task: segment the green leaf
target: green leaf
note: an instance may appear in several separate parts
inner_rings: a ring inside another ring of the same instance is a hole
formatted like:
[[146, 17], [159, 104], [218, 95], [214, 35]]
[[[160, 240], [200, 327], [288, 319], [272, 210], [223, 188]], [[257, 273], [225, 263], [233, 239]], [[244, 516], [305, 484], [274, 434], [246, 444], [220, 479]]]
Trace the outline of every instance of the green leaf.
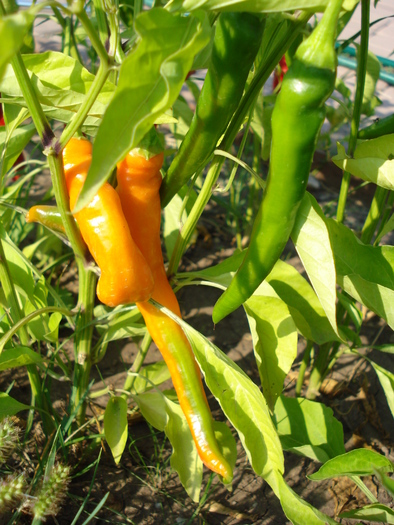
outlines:
[[343, 431], [341, 423], [334, 417], [331, 409], [323, 404], [301, 398], [292, 398], [281, 396], [276, 403], [274, 413], [274, 420], [283, 448], [290, 451], [324, 463], [329, 459], [345, 453]]
[[[139, 375], [135, 379], [132, 392], [138, 394], [153, 388], [152, 383], [155, 385], [159, 385], [171, 378], [170, 373], [166, 364], [163, 360], [147, 365], [140, 370]], [[149, 381], [148, 383], [144, 378], [148, 379]]]
[[332, 158], [333, 162], [342, 169], [363, 180], [371, 182], [381, 187], [394, 190], [394, 133], [380, 137], [360, 142], [358, 144], [352, 158], [348, 157], [343, 146], [338, 143], [338, 154]]
[[136, 307], [126, 311], [115, 311], [109, 316], [107, 321], [96, 325], [96, 328], [99, 334], [103, 336], [102, 344], [105, 344], [111, 341], [132, 337], [143, 336], [146, 332], [146, 328], [142, 321], [142, 317], [138, 309]]
[[283, 389], [283, 383], [297, 355], [297, 333], [295, 324], [285, 303], [279, 298], [264, 296], [265, 282], [244, 305], [252, 335], [254, 352], [260, 376], [264, 396], [270, 409], [273, 410], [276, 401]]
[[380, 482], [386, 490], [391, 496], [393, 499], [394, 497], [394, 478], [390, 477], [384, 473], [385, 472], [378, 470], [373, 471], [378, 478]]
[[289, 520], [295, 525], [331, 525], [339, 523], [320, 511], [298, 496], [286, 483], [282, 476], [276, 472], [277, 486], [276, 494], [279, 498], [284, 512]]
[[[168, 205], [164, 208], [164, 226], [163, 233], [167, 256], [169, 260], [170, 260], [178, 235], [182, 226], [185, 222], [196, 200], [197, 196], [196, 192], [193, 189], [189, 191], [189, 190], [185, 185], [172, 199]], [[186, 206], [182, 206], [185, 198], [187, 198]]]
[[[48, 116], [67, 123], [77, 111], [84, 100], [95, 78], [90, 72], [81, 65], [79, 61], [62, 53], [53, 51], [48, 51], [43, 53], [23, 55], [23, 60], [43, 109]], [[89, 112], [88, 125], [98, 125], [115, 91], [115, 85], [107, 80]], [[0, 91], [12, 98], [10, 102], [25, 106], [25, 101], [13, 70], [9, 67], [0, 85]]]
[[128, 433], [127, 412], [127, 401], [121, 397], [111, 397], [108, 402], [104, 415], [104, 432], [106, 440], [111, 450], [115, 463], [119, 464], [122, 455], [126, 445]]
[[369, 359], [368, 360], [373, 367], [377, 375], [385, 394], [387, 402], [394, 418], [394, 374], [380, 366], [376, 363]]
[[6, 64], [8, 63], [19, 50], [23, 44], [23, 40], [34, 20], [34, 15], [29, 10], [25, 10], [0, 18], [0, 47], [1, 51], [0, 58], [0, 81], [3, 76]]
[[[323, 11], [327, 5], [329, 0], [171, 0], [167, 7], [171, 9], [181, 9], [186, 12], [192, 11], [196, 9], [217, 10], [223, 11], [228, 10], [233, 11], [268, 12], [276, 12], [291, 11], [299, 9], [311, 10], [312, 12]], [[351, 11], [359, 0], [345, 0], [342, 7], [347, 10]]]
[[173, 448], [173, 452], [170, 459], [171, 467], [178, 473], [180, 480], [188, 495], [194, 502], [198, 502], [201, 488], [203, 468], [202, 462], [198, 455], [192, 436], [185, 417], [179, 405], [166, 398], [166, 407], [168, 418], [167, 423], [164, 430]]
[[23, 410], [30, 409], [31, 407], [22, 403], [21, 403], [5, 393], [0, 393], [0, 418], [6, 417], [8, 416], [12, 416]]
[[364, 476], [373, 475], [375, 469], [381, 469], [386, 472], [393, 472], [393, 465], [390, 460], [378, 453], [367, 449], [356, 449], [329, 460], [315, 473], [307, 477], [313, 481], [328, 479], [341, 476]]
[[156, 391], [151, 391], [133, 396], [140, 409], [143, 416], [153, 427], [165, 432], [173, 448], [173, 452], [170, 460], [171, 465], [178, 474], [181, 482], [186, 491], [193, 501], [198, 502], [201, 487], [203, 466], [202, 462], [198, 455], [192, 436], [185, 417], [178, 403], [170, 400], [168, 396]]
[[34, 124], [29, 124], [29, 125], [17, 128], [12, 134], [11, 137], [7, 137], [6, 129], [0, 127], [0, 152], [3, 152], [5, 147], [5, 156], [3, 161], [2, 172], [6, 173], [10, 170], [20, 154], [33, 136], [35, 132], [35, 128]]
[[343, 512], [338, 516], [342, 518], [360, 519], [387, 524], [394, 524], [394, 510], [382, 504], [377, 503], [375, 504], [367, 505], [367, 506], [349, 511]]
[[[380, 69], [380, 63], [378, 58], [370, 51], [368, 51], [366, 73], [364, 90], [363, 94], [362, 109], [362, 113], [368, 115], [372, 115], [375, 105], [376, 98], [375, 95], [376, 84], [379, 79]], [[357, 60], [361, 59], [360, 58], [360, 46], [356, 44], [357, 54]]]
[[27, 347], [22, 346], [5, 350], [1, 353], [0, 358], [0, 371], [6, 370], [23, 366], [31, 364], [38, 364], [43, 362], [43, 358], [38, 354], [34, 351]]
[[230, 466], [232, 471], [234, 470], [237, 458], [237, 445], [234, 437], [232, 433], [230, 428], [223, 422], [214, 420], [213, 424], [215, 436], [221, 452], [223, 456], [228, 462]]
[[320, 207], [312, 196], [307, 192], [302, 201], [296, 217], [295, 224], [291, 236], [298, 254], [330, 323], [335, 334], [339, 337], [336, 321], [336, 270], [329, 232], [324, 215]]
[[379, 244], [381, 240], [387, 233], [391, 232], [394, 228], [394, 214], [392, 214], [388, 221], [387, 221], [379, 235], [378, 235], [376, 239], [375, 244]]
[[133, 397], [138, 406], [144, 418], [155, 428], [162, 432], [164, 431], [167, 421], [166, 403], [164, 397], [160, 392], [154, 391], [150, 391], [141, 393]]
[[385, 319], [392, 328], [394, 327], [394, 246], [373, 246], [363, 244], [350, 229], [332, 219], [325, 219], [327, 224], [334, 253], [338, 284], [354, 298]]
[[100, 187], [108, 178], [118, 162], [133, 148], [137, 145], [152, 126], [158, 116], [168, 109], [176, 100], [192, 64], [194, 56], [208, 43], [210, 35], [210, 26], [206, 17], [202, 20], [193, 16], [182, 17], [178, 15], [172, 15], [161, 7], [140, 13], [135, 20], [135, 28], [139, 37], [136, 46], [123, 62], [120, 70], [118, 87], [116, 93], [105, 114], [94, 144], [92, 162], [84, 187], [76, 204], [75, 211], [79, 210], [90, 201]]
[[164, 309], [167, 314], [181, 325], [191, 344], [197, 361], [202, 371], [209, 389], [216, 398], [228, 419], [237, 431], [254, 471], [270, 483], [273, 471], [277, 470], [283, 472], [283, 454], [279, 439], [271, 419], [265, 399], [258, 387], [253, 382], [231, 359], [205, 337], [167, 309]]
[[[319, 344], [339, 339], [332, 328], [317, 296], [310, 284], [293, 266], [279, 259], [265, 281], [273, 290], [269, 293], [266, 287], [265, 294], [278, 297], [287, 304], [297, 328], [306, 339], [312, 340]], [[243, 259], [245, 252], [236, 252], [219, 264], [200, 271], [187, 273], [188, 278], [192, 277], [210, 281], [222, 287], [227, 287]]]

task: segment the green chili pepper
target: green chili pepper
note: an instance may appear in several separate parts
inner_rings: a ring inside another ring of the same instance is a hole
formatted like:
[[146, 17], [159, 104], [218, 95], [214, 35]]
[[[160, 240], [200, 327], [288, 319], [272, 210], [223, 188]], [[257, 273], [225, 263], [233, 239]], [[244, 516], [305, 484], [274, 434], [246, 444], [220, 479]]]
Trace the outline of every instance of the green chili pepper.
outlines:
[[269, 173], [265, 192], [253, 228], [249, 247], [241, 265], [225, 293], [220, 297], [213, 310], [213, 321], [217, 323], [247, 300], [271, 271], [286, 245], [293, 227], [298, 209], [305, 192], [310, 169], [318, 136], [325, 117], [325, 102], [333, 91], [335, 83], [337, 58], [334, 47], [338, 15], [341, 8], [342, 0], [331, 0], [320, 22], [309, 38], [299, 46], [294, 61], [286, 74], [272, 114], [272, 138]]
[[377, 138], [381, 136], [394, 133], [394, 114], [389, 116], [382, 119], [378, 119], [378, 120], [369, 126], [358, 131], [358, 138], [363, 140], [366, 139], [370, 139]]
[[36, 222], [48, 228], [57, 232], [65, 234], [65, 230], [64, 225], [62, 221], [61, 214], [56, 206], [42, 205], [37, 205], [30, 208], [26, 216], [26, 222], [30, 223], [32, 222]]
[[198, 171], [203, 168], [212, 154], [220, 138], [224, 132], [241, 98], [253, 62], [260, 47], [265, 22], [253, 14], [238, 12], [225, 12], [220, 14], [217, 22], [210, 65], [198, 101], [196, 111], [189, 129], [163, 181], [161, 189], [161, 199], [162, 207], [166, 206], [179, 189]]

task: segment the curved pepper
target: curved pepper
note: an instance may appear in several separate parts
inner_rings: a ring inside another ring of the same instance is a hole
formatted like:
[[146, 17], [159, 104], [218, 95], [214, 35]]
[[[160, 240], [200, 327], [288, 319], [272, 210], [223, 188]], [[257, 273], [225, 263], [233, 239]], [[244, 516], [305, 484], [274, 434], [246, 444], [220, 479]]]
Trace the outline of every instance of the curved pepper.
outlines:
[[244, 259], [228, 288], [219, 299], [213, 310], [213, 322], [217, 323], [247, 300], [271, 271], [282, 252], [291, 234], [299, 206], [305, 193], [311, 165], [319, 133], [325, 117], [325, 102], [333, 91], [335, 84], [337, 57], [334, 47], [338, 16], [341, 8], [342, 0], [331, 0], [320, 22], [309, 38], [300, 45], [296, 53], [294, 61], [284, 77], [281, 90], [278, 95], [272, 115], [272, 138], [269, 171], [265, 193], [254, 223], [249, 246]]
[[41, 224], [46, 227], [57, 232], [65, 234], [65, 229], [62, 220], [60, 212], [56, 206], [44, 205], [36, 205], [30, 208], [26, 216], [26, 222], [29, 223], [35, 222]]
[[[101, 271], [97, 287], [97, 294], [100, 301], [109, 306], [113, 307], [119, 305], [150, 299], [154, 284], [152, 273], [146, 261], [131, 236], [117, 192], [110, 184], [105, 183], [90, 203], [79, 212], [74, 215], [80, 229], [82, 236]], [[73, 209], [86, 178], [91, 161], [92, 145], [88, 140], [71, 139], [63, 151], [64, 172], [70, 199], [70, 208]]]
[[[202, 384], [201, 375], [189, 342], [180, 326], [162, 312], [148, 302], [138, 302], [137, 306], [143, 315], [148, 330], [166, 362], [182, 409], [185, 415], [200, 457], [207, 467], [221, 476], [229, 484], [232, 479], [232, 470], [219, 449], [214, 433], [212, 417]], [[132, 236], [150, 266], [155, 282], [152, 298], [180, 317], [181, 313], [177, 299], [168, 281], [164, 267], [160, 239], [161, 207], [159, 193], [162, 178], [159, 170], [163, 161], [163, 154], [147, 159], [133, 150], [118, 166], [117, 176], [118, 180], [117, 189]]]
[[161, 189], [161, 200], [164, 208], [184, 184], [198, 171], [204, 167], [228, 125], [230, 120], [240, 101], [251, 68], [260, 46], [263, 32], [264, 24], [258, 17], [250, 13], [242, 12], [224, 12], [219, 15], [216, 27], [211, 60], [190, 127], [163, 181]]

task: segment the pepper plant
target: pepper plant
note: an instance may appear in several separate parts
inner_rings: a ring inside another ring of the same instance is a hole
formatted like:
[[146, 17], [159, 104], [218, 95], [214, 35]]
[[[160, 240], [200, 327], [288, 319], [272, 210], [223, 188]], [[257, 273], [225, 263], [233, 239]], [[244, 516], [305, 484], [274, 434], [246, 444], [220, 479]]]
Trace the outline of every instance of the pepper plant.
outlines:
[[[0, 132], [1, 148], [0, 256], [1, 306], [0, 371], [25, 367], [31, 390], [30, 405], [21, 403], [10, 387], [0, 395], [0, 414], [3, 418], [28, 410], [27, 433], [36, 418], [41, 418], [47, 441], [39, 464], [51, 463], [88, 434], [94, 446], [104, 435], [116, 463], [120, 463], [127, 442], [128, 412], [138, 410], [152, 427], [165, 432], [173, 448], [171, 463], [191, 500], [199, 502], [204, 464], [227, 486], [232, 484], [239, 440], [256, 475], [261, 476], [279, 499], [285, 515], [294, 524], [338, 523], [297, 495], [284, 480], [284, 449], [301, 454], [321, 464], [310, 480], [349, 476], [371, 502], [341, 517], [394, 523], [393, 510], [379, 503], [361, 478], [373, 474], [391, 492], [393, 463], [378, 452], [362, 449], [345, 452], [342, 427], [329, 408], [315, 400], [325, 380], [343, 354], [355, 354], [372, 365], [394, 415], [394, 374], [373, 361], [358, 336], [369, 313], [380, 317], [384, 327], [393, 327], [394, 247], [383, 243], [393, 224], [392, 118], [359, 131], [362, 118], [371, 114], [376, 81], [368, 48], [370, 1], [361, 0], [362, 15], [355, 99], [337, 75], [337, 57], [353, 40], [341, 41], [341, 33], [357, 7], [358, 0], [172, 0], [148, 6], [141, 0], [120, 4], [117, 0], [67, 1], [44, 0], [22, 10], [14, 0], [0, 0], [0, 88], [5, 127]], [[182, 319], [176, 295], [181, 289], [184, 297], [201, 284], [224, 290], [213, 309], [213, 323], [219, 323], [241, 305], [249, 323], [260, 386], [207, 337]], [[234, 215], [238, 250], [215, 266], [196, 271], [181, 271], [181, 262], [207, 204], [215, 199]], [[350, 133], [331, 160], [344, 171], [334, 219], [306, 189], [315, 151], [331, 143], [327, 123], [336, 129], [350, 122]], [[139, 350], [122, 388], [92, 392], [92, 370], [111, 349], [111, 342], [129, 338], [139, 341]], [[376, 187], [373, 199], [361, 231], [351, 229], [345, 219], [351, 176]], [[62, 49], [33, 53], [26, 46], [35, 19], [49, 15], [61, 29]], [[77, 268], [78, 296], [74, 302], [56, 281], [57, 271], [72, 260]], [[70, 385], [68, 404], [62, 415], [51, 404], [51, 385], [60, 379]], [[298, 340], [304, 347], [294, 398], [283, 395], [285, 380], [296, 360]], [[14, 180], [13, 164], [34, 136], [40, 146], [26, 162], [21, 179]], [[48, 190], [41, 203], [30, 192], [30, 181], [43, 172], [51, 176]], [[300, 259], [307, 278], [280, 256], [290, 239]], [[221, 408], [225, 422], [213, 420], [201, 378]], [[110, 395], [104, 414], [97, 420], [88, 409], [95, 397]], [[270, 96], [264, 89], [280, 63], [285, 74]], [[164, 360], [149, 366], [143, 363], [153, 340]], [[189, 72], [206, 70], [201, 89]], [[35, 244], [27, 244], [37, 222], [41, 229]], [[161, 221], [168, 263], [164, 266], [160, 233]], [[171, 377], [176, 395], [159, 387]], [[372, 346], [392, 354], [392, 346], [377, 345], [379, 334]], [[73, 343], [73, 359], [64, 350], [69, 338]], [[269, 161], [267, 178], [259, 159]], [[186, 94], [195, 98], [195, 109], [185, 100]], [[227, 177], [225, 190], [218, 189], [218, 182]], [[248, 191], [246, 207], [241, 198], [245, 186]], [[243, 251], [242, 236], [249, 238]]]

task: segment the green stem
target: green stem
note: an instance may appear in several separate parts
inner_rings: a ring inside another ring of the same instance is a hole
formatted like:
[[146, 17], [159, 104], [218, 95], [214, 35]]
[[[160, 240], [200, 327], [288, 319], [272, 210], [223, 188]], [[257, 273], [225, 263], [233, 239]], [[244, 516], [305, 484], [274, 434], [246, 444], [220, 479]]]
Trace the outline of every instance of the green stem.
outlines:
[[[353, 157], [357, 142], [357, 137], [360, 120], [365, 83], [368, 53], [369, 33], [370, 9], [370, 0], [361, 0], [362, 12], [362, 18], [361, 37], [359, 57], [357, 72], [357, 82], [354, 106], [353, 114], [351, 122], [351, 128], [347, 155]], [[350, 173], [345, 171], [343, 175], [338, 202], [337, 217], [337, 221], [341, 223], [344, 221], [346, 203], [350, 182]]]
[[[298, 18], [296, 23], [288, 28], [277, 45], [273, 49], [269, 54], [267, 58], [260, 66], [244, 95], [227, 129], [218, 149], [228, 151], [230, 148], [246, 116], [259, 93], [280, 59], [295, 39], [309, 18], [309, 13], [303, 12]], [[192, 209], [182, 229], [178, 235], [167, 273], [170, 276], [176, 273], [181, 259], [199, 219], [212, 194], [212, 190], [219, 176], [224, 161], [224, 157], [215, 155], [213, 159], [200, 192]]]
[[380, 241], [383, 230], [392, 213], [393, 206], [394, 202], [394, 191], [390, 191], [386, 202], [384, 212], [383, 210], [382, 218], [376, 238], [374, 244], [374, 246], [378, 245]]
[[[152, 339], [149, 333], [150, 332], [146, 332], [142, 341], [138, 352], [132, 366], [130, 370], [134, 375], [128, 374], [125, 380], [123, 388], [124, 391], [131, 392], [135, 382], [137, 376], [134, 374], [138, 374], [144, 362], [150, 346]], [[127, 399], [127, 394], [122, 394], [123, 399]]]
[[92, 345], [94, 304], [95, 300], [96, 277], [94, 273], [87, 270], [80, 261], [78, 265], [79, 275], [79, 290], [78, 303], [80, 310], [80, 315], [77, 325], [80, 329], [76, 332], [75, 343], [75, 367], [73, 391], [71, 402], [70, 413], [72, 413], [78, 405], [77, 421], [78, 427], [84, 423], [86, 410], [86, 402], [80, 403], [87, 390], [89, 385], [90, 372], [92, 364], [92, 357], [91, 353]]
[[107, 52], [102, 42], [101, 41], [100, 36], [96, 31], [89, 17], [81, 5], [82, 8], [74, 12], [83, 26], [91, 43], [97, 54], [102, 64], [110, 65], [111, 62]]
[[366, 244], [370, 243], [375, 232], [376, 228], [384, 210], [387, 197], [390, 190], [377, 186], [375, 192], [369, 211], [368, 215], [363, 226], [361, 234], [361, 241]]
[[372, 503], [378, 503], [378, 500], [372, 493], [361, 479], [357, 476], [349, 476], [352, 481], [360, 488], [371, 502]]
[[107, 43], [108, 37], [108, 28], [107, 21], [105, 15], [105, 10], [103, 0], [93, 0], [93, 3], [98, 27], [100, 40], [104, 47]]
[[326, 369], [332, 344], [329, 342], [320, 346], [320, 349], [311, 374], [308, 389], [306, 394], [306, 398], [311, 400], [315, 399], [320, 389], [321, 385]]
[[302, 388], [306, 370], [309, 364], [310, 360], [311, 353], [313, 346], [313, 342], [310, 340], [308, 340], [300, 367], [296, 384], [295, 390], [295, 394], [297, 397], [300, 396]]
[[53, 187], [57, 205], [60, 213], [67, 237], [76, 256], [81, 261], [86, 261], [87, 253], [87, 248], [82, 238], [78, 228], [69, 208], [69, 198], [63, 171], [63, 164], [61, 155], [56, 155], [53, 153], [48, 155], [48, 161], [51, 173]]
[[77, 112], [67, 125], [62, 134], [55, 148], [56, 151], [62, 151], [65, 146], [68, 142], [83, 124], [90, 110], [97, 98], [107, 79], [110, 69], [109, 64], [101, 62], [97, 73], [88, 93], [82, 103]]
[[[18, 326], [14, 333], [18, 332], [20, 341], [23, 346], [29, 346], [29, 336], [25, 325], [19, 325], [20, 321], [24, 315], [19, 305], [19, 302], [9, 269], [3, 246], [3, 242], [0, 238], [0, 282], [5, 294], [6, 300], [10, 310], [9, 313], [14, 324], [14, 328]], [[44, 428], [45, 432], [51, 432], [54, 427], [54, 423], [52, 419], [48, 414], [48, 408], [45, 397], [43, 396], [40, 376], [36, 366], [31, 364], [26, 366], [31, 390], [31, 407], [36, 405], [41, 411]], [[31, 410], [27, 427], [31, 426], [33, 414]]]

